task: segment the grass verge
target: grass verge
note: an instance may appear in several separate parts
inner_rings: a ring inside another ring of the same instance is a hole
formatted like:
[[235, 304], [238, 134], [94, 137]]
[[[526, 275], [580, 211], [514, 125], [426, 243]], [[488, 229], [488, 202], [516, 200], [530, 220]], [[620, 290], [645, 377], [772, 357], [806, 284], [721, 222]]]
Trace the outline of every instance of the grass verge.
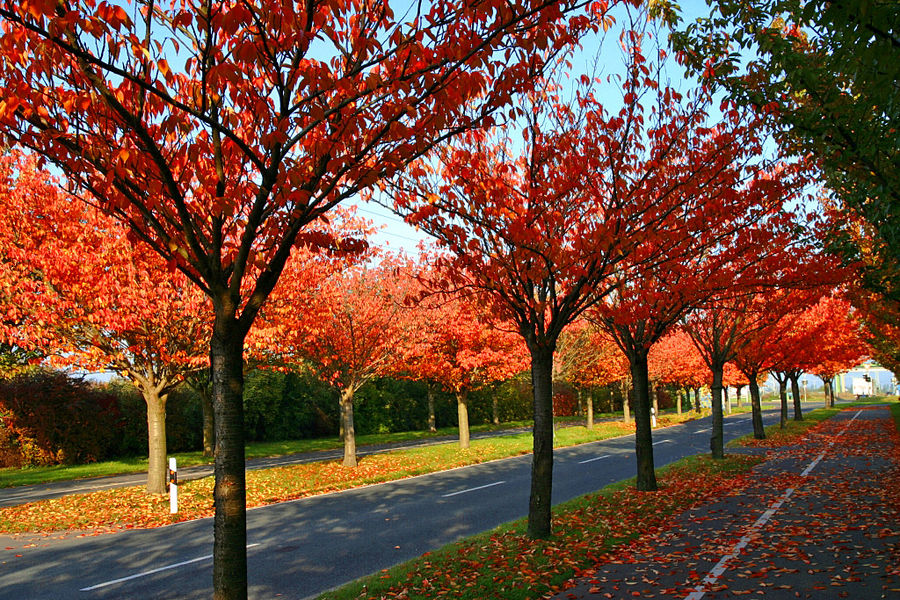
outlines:
[[[533, 446], [531, 433], [520, 434], [474, 440], [469, 449], [462, 450], [455, 444], [444, 444], [407, 449], [362, 457], [357, 468], [345, 468], [337, 461], [314, 462], [247, 472], [247, 507], [253, 507], [464, 466], [529, 453]], [[142, 487], [119, 488], [0, 508], [0, 533], [35, 532], [88, 529], [100, 531], [120, 529], [153, 527], [211, 516], [213, 512], [212, 498], [213, 478], [209, 477], [179, 484], [179, 514], [169, 515], [168, 495], [147, 495]], [[617, 422], [597, 423], [592, 431], [583, 426], [563, 427], [556, 431], [556, 447], [568, 446], [611, 438], [633, 432], [634, 425]], [[661, 415], [659, 425], [669, 425], [688, 419], [690, 415]]]
[[[89, 478], [146, 472], [148, 467], [147, 458], [132, 457], [109, 461], [79, 465], [58, 465], [0, 469], [0, 488], [4, 488]], [[246, 459], [265, 458], [295, 454], [339, 449], [343, 447], [342, 441], [337, 437], [267, 442], [251, 442], [246, 445], [245, 454]], [[369, 434], [357, 436], [357, 445], [361, 447], [375, 445], [421, 441], [450, 436], [458, 437], [457, 427], [439, 428], [436, 432], [420, 431]], [[177, 459], [179, 468], [208, 464], [212, 464], [213, 459], [197, 451], [170, 454]], [[532, 421], [517, 421], [498, 424], [483, 424], [471, 427], [471, 433], [532, 427]], [[623, 418], [621, 414], [606, 413], [595, 415], [598, 421], [605, 419], [611, 420]], [[557, 422], [562, 425], [581, 421], [573, 417], [557, 418]], [[676, 422], [682, 420], [673, 416], [662, 415], [661, 422]]]
[[[58, 465], [0, 469], [0, 488], [12, 487], [86, 478], [146, 472], [148, 467], [146, 458], [133, 457], [80, 465]], [[246, 445], [245, 456], [249, 459], [338, 449], [342, 447], [341, 439], [335, 437], [268, 442], [251, 442]], [[357, 436], [358, 446], [386, 444], [432, 439], [439, 437], [459, 435], [457, 428], [442, 428], [435, 432], [419, 431], [374, 434]], [[178, 460], [179, 468], [213, 463], [213, 459], [197, 451], [171, 454]], [[530, 421], [504, 423], [499, 425], [481, 425], [472, 427], [471, 432], [500, 430], [531, 426]]]

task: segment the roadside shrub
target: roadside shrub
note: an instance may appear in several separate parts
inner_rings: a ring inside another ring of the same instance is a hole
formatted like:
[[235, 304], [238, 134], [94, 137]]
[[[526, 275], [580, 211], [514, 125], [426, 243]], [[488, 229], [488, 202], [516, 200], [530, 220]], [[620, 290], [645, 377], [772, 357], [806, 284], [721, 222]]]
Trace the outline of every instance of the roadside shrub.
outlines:
[[[147, 411], [146, 404], [138, 389], [127, 379], [116, 377], [102, 386], [105, 391], [115, 396], [121, 417], [118, 446], [116, 450], [117, 456], [147, 456], [148, 452]], [[166, 441], [168, 453], [197, 450], [202, 446], [202, 416], [199, 395], [187, 385], [181, 385], [169, 394], [166, 403]]]
[[245, 374], [244, 397], [245, 438], [254, 441], [275, 441], [337, 435], [338, 430], [338, 413], [336, 392], [312, 373], [306, 370], [290, 371], [286, 372], [268, 369], [254, 369]]
[[[377, 378], [368, 382], [355, 393], [354, 422], [357, 432], [361, 434], [424, 430], [427, 426], [428, 415], [427, 402], [427, 387], [424, 382], [405, 379], [387, 378]], [[451, 412], [455, 424], [455, 399], [451, 407], [449, 394], [440, 390], [435, 390], [435, 409], [436, 421], [440, 427], [450, 425]]]
[[573, 388], [567, 384], [561, 382], [554, 384], [553, 405], [553, 416], [575, 416], [578, 406], [577, 397]]
[[121, 419], [115, 396], [98, 388], [83, 380], [73, 378], [61, 372], [41, 369], [28, 372], [9, 379], [0, 380], [0, 467], [14, 466], [87, 463], [106, 459], [116, 454]]
[[498, 411], [501, 422], [529, 420], [533, 417], [533, 392], [531, 382], [530, 371], [526, 371], [510, 379], [495, 386], [491, 390], [492, 395], [496, 396], [498, 401]]

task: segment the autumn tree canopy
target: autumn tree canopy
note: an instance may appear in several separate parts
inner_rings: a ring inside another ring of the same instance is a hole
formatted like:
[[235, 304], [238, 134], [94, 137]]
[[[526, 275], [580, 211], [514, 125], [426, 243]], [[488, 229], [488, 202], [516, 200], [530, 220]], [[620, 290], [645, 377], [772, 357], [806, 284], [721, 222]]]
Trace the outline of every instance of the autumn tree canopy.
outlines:
[[[741, 191], [746, 179], [742, 164], [730, 152], [752, 154], [756, 147], [750, 129], [734, 130], [704, 127], [705, 111], [695, 105], [682, 111], [676, 91], [658, 85], [640, 51], [641, 34], [629, 29], [621, 38], [629, 59], [621, 90], [623, 107], [611, 113], [588, 90], [569, 104], [561, 101], [548, 81], [544, 94], [522, 96], [529, 106], [519, 129], [470, 134], [463, 143], [442, 146], [430, 162], [415, 163], [394, 188], [395, 207], [410, 221], [438, 238], [451, 254], [444, 260], [448, 288], [479, 290], [490, 298], [499, 317], [514, 321], [531, 354], [535, 399], [535, 446], [529, 532], [537, 537], [549, 534], [549, 482], [552, 471], [552, 446], [549, 438], [550, 394], [553, 354], [563, 329], [607, 296], [626, 299], [643, 315], [641, 293], [653, 287], [637, 285], [629, 291], [624, 283], [655, 268], [684, 275], [690, 270], [677, 264], [698, 252], [697, 234], [720, 217], [722, 223], [741, 211], [711, 210], [713, 206], [741, 207], [745, 197], [757, 200], [753, 189]], [[760, 177], [758, 189], [782, 190], [773, 177]], [[723, 232], [715, 231], [704, 244], [716, 245]], [[750, 240], [752, 233], [738, 232]]]
[[826, 399], [829, 406], [834, 406], [834, 396], [831, 384], [836, 375], [857, 366], [873, 353], [872, 346], [867, 342], [864, 327], [858, 312], [842, 294], [830, 294], [824, 296], [803, 314], [801, 326], [808, 331], [810, 346], [815, 349], [815, 356], [811, 358], [805, 370], [821, 378], [825, 384]]
[[[629, 150], [615, 167], [630, 174], [614, 181], [609, 193], [612, 198], [636, 197], [665, 209], [650, 229], [654, 236], [642, 241], [636, 252], [626, 257], [608, 280], [614, 291], [588, 311], [588, 317], [606, 330], [629, 359], [635, 401], [637, 480], [639, 489], [656, 490], [651, 429], [648, 353], [687, 313], [725, 290], [733, 291], [767, 276], [779, 266], [775, 259], [787, 255], [778, 250], [792, 245], [787, 232], [794, 216], [785, 208], [801, 178], [798, 165], [770, 165], [762, 159], [762, 140], [757, 136], [758, 120], [755, 116], [731, 107], [717, 125], [709, 126], [708, 100], [702, 92], [692, 99], [683, 99], [669, 89], [661, 89], [657, 97], [649, 96], [641, 101], [652, 103], [656, 110], [645, 118], [639, 104], [631, 109], [626, 131], [634, 132], [618, 141]], [[655, 88], [648, 82], [638, 95], [643, 96]]]
[[324, 265], [330, 272], [326, 277], [320, 260], [311, 264], [292, 259], [265, 312], [266, 337], [270, 351], [279, 363], [291, 365], [307, 363], [338, 391], [344, 449], [343, 465], [357, 467], [354, 419], [354, 396], [361, 386], [376, 377], [388, 375], [397, 371], [406, 346], [410, 343], [414, 322], [413, 309], [406, 305], [406, 299], [415, 292], [409, 264], [398, 257], [384, 255], [376, 265], [363, 262]]
[[13, 153], [0, 158], [0, 176], [3, 180], [0, 196], [0, 248], [4, 257], [0, 267], [5, 293], [0, 308], [10, 318], [10, 326], [0, 329], [5, 340], [17, 347], [49, 354], [56, 365], [74, 366], [91, 371], [113, 370], [133, 383], [146, 401], [149, 441], [148, 492], [166, 492], [166, 441], [165, 420], [167, 395], [191, 373], [208, 367], [206, 343], [211, 325], [206, 297], [181, 274], [170, 270], [159, 256], [142, 246], [132, 245], [126, 238], [127, 229], [122, 224], [86, 204], [67, 197], [47, 173], [37, 170], [35, 162]]
[[216, 504], [213, 581], [215, 598], [246, 598], [246, 525], [242, 403], [243, 341], [296, 245], [333, 245], [311, 225], [337, 204], [396, 171], [442, 141], [485, 122], [510, 102], [514, 92], [526, 89], [543, 67], [534, 50], [553, 54], [574, 42], [585, 29], [597, 26], [607, 2], [531, 0], [513, 4], [491, 0], [438, 0], [396, 15], [387, 0], [371, 2], [144, 2], [122, 5], [84, 0], [65, 5], [30, 0], [0, 2], [0, 134], [5, 142], [33, 150], [60, 169], [73, 193], [86, 195], [130, 226], [132, 232], [178, 268], [212, 299], [214, 319], [210, 355], [216, 430]]
[[668, 333], [652, 346], [648, 355], [648, 364], [651, 376], [661, 382], [689, 389], [695, 389], [711, 384], [711, 373], [697, 350], [690, 337], [683, 328], [677, 327]]
[[514, 330], [512, 324], [492, 319], [484, 298], [475, 295], [449, 294], [433, 290], [435, 275], [429, 275], [430, 270], [424, 268], [419, 278], [424, 288], [415, 306], [414, 332], [410, 335], [400, 369], [409, 376], [439, 385], [454, 395], [457, 401], [460, 448], [469, 448], [468, 394], [496, 382], [503, 381], [528, 369], [527, 352], [521, 339]]

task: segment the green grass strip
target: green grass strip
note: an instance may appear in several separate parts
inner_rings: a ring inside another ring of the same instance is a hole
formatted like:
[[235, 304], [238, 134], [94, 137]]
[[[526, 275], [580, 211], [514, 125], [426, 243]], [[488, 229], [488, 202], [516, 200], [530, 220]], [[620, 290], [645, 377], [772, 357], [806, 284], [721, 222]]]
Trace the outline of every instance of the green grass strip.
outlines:
[[[0, 488], [11, 487], [106, 476], [146, 472], [148, 468], [147, 459], [140, 456], [109, 461], [79, 465], [58, 465], [0, 469]], [[246, 444], [245, 455], [247, 459], [275, 457], [300, 453], [335, 450], [343, 447], [342, 441], [337, 437], [268, 442], [253, 442]], [[458, 427], [439, 428], [436, 432], [420, 431], [370, 434], [357, 436], [357, 444], [362, 450], [366, 446], [430, 440], [441, 437], [458, 437]], [[179, 468], [208, 464], [212, 464], [213, 458], [203, 456], [200, 451], [170, 454], [177, 460]], [[518, 428], [531, 428], [532, 421], [514, 421], [497, 425], [491, 424], [472, 426], [471, 432], [499, 431]], [[664, 422], [676, 422], [690, 417], [686, 412], [683, 417], [665, 414], [660, 417]], [[556, 418], [561, 432], [568, 423], [580, 421], [573, 417]], [[609, 413], [597, 415], [598, 428], [602, 419], [613, 420], [622, 416]]]
[[[142, 457], [131, 457], [116, 460], [78, 465], [58, 465], [0, 469], [0, 488], [19, 486], [95, 477], [146, 472], [148, 467], [147, 459]], [[265, 458], [300, 453], [334, 450], [342, 447], [342, 441], [336, 437], [266, 442], [249, 442], [245, 450], [246, 459]], [[357, 445], [362, 446], [434, 439], [438, 437], [459, 435], [457, 428], [441, 428], [437, 432], [417, 431], [385, 434], [357, 435]], [[213, 463], [213, 458], [203, 456], [201, 451], [170, 454], [177, 459], [179, 468]], [[530, 426], [530, 422], [521, 421], [494, 425], [482, 425], [473, 427], [471, 432], [498, 430]]]
[[[308, 463], [249, 471], [247, 475], [247, 507], [253, 507], [423, 474], [525, 454], [532, 451], [532, 434], [526, 433], [473, 440], [470, 448], [463, 450], [456, 443], [425, 446], [369, 455], [361, 458], [357, 468], [345, 468], [336, 460]], [[211, 516], [213, 512], [212, 497], [213, 477], [207, 477], [179, 484], [179, 514], [169, 516], [167, 495], [147, 495], [142, 487], [117, 488], [10, 507], [0, 508], [0, 533], [87, 529], [102, 530], [156, 526]], [[559, 447], [591, 442], [632, 433], [635, 425], [616, 422], [597, 423], [592, 431], [583, 426], [562, 427], [557, 430], [555, 446]], [[660, 424], [671, 424], [692, 416], [661, 415]]]

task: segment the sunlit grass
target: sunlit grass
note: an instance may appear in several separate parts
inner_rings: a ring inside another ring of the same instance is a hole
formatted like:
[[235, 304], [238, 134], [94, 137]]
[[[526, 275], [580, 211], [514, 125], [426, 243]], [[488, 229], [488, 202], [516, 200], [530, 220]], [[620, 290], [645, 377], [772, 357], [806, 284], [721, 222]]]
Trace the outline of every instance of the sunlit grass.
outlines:
[[[0, 488], [104, 476], [146, 472], [148, 465], [146, 457], [132, 457], [109, 461], [79, 465], [58, 465], [0, 469]], [[246, 445], [245, 454], [247, 459], [273, 457], [299, 453], [335, 450], [342, 448], [343, 444], [339, 437], [265, 442], [250, 442]], [[424, 441], [442, 437], [458, 437], [458, 427], [439, 428], [436, 432], [419, 431], [357, 435], [357, 445], [361, 447], [394, 443]], [[213, 463], [213, 458], [204, 456], [201, 451], [173, 453], [180, 468]], [[515, 421], [498, 424], [484, 424], [471, 427], [470, 432], [496, 431], [533, 426], [531, 421]], [[561, 425], [582, 420], [576, 417], [557, 418], [560, 431], [564, 429]], [[601, 414], [596, 416], [597, 420], [621, 418], [621, 414]], [[660, 419], [661, 424], [677, 422], [663, 414]], [[598, 429], [596, 435], [609, 437], [609, 433]], [[588, 435], [585, 441], [605, 438]], [[577, 434], [570, 443], [579, 443]], [[692, 418], [686, 412], [683, 418]], [[613, 433], [621, 430], [614, 428]]]
[[[247, 473], [247, 504], [251, 507], [418, 475], [530, 453], [533, 445], [531, 431], [516, 434], [473, 440], [469, 449], [460, 449], [457, 443], [442, 444], [399, 450], [361, 457], [357, 469], [346, 468], [333, 460], [251, 471]], [[168, 504], [165, 496], [147, 496], [141, 487], [121, 488], [33, 503], [17, 507], [0, 508], [0, 532], [47, 531], [82, 528], [150, 527], [212, 515], [212, 477], [182, 483], [179, 487], [180, 503], [178, 516], [173, 517], [168, 514]], [[559, 427], [555, 433], [555, 446], [560, 447], [612, 438], [633, 432], [635, 424], [612, 421], [596, 423], [592, 430], [582, 426]], [[691, 419], [694, 415], [686, 413], [681, 415], [661, 415], [660, 425]]]
[[[58, 465], [0, 469], [0, 488], [86, 478], [146, 472], [149, 464], [144, 456], [127, 458], [81, 465]], [[246, 446], [245, 455], [248, 459], [272, 457], [300, 453], [334, 450], [342, 447], [342, 441], [337, 437], [266, 442], [249, 442]], [[361, 446], [433, 439], [437, 437], [458, 435], [458, 428], [442, 428], [436, 432], [418, 431], [357, 436], [357, 444]], [[179, 468], [213, 463], [213, 458], [205, 456], [199, 451], [170, 454], [177, 459]], [[515, 422], [498, 425], [483, 425], [472, 427], [472, 432], [529, 426], [531, 422]]]

